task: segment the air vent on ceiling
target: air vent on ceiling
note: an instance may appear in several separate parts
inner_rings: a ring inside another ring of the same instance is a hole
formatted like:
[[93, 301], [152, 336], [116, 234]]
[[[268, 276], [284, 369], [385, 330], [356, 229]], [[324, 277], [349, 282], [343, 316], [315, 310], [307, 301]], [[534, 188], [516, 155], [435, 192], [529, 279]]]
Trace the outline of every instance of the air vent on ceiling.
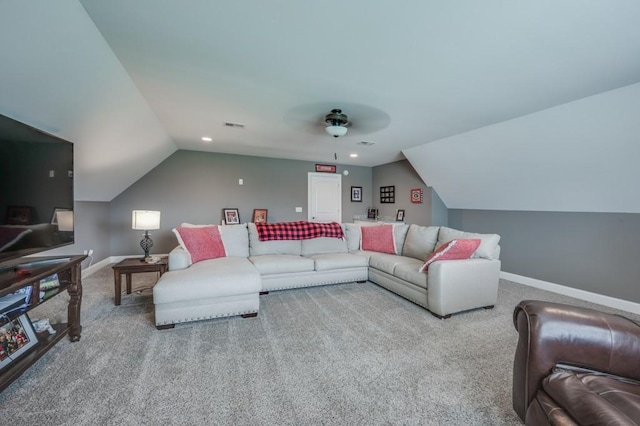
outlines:
[[375, 143], [374, 142], [362, 141], [357, 143], [358, 145], [367, 146], [373, 146]]
[[228, 127], [239, 128], [241, 129], [245, 127], [245, 125], [240, 123], [226, 122], [224, 122], [224, 126]]

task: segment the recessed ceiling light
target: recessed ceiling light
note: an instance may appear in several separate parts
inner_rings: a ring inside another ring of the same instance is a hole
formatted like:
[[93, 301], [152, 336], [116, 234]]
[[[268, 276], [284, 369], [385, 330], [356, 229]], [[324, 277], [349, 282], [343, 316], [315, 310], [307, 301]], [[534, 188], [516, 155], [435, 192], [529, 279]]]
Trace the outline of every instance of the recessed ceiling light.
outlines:
[[201, 141], [210, 142], [212, 141], [212, 138], [207, 136], [200, 138], [203, 140]]
[[357, 153], [354, 153], [350, 154], [350, 157], [353, 158], [357, 158], [358, 156], [358, 154]]

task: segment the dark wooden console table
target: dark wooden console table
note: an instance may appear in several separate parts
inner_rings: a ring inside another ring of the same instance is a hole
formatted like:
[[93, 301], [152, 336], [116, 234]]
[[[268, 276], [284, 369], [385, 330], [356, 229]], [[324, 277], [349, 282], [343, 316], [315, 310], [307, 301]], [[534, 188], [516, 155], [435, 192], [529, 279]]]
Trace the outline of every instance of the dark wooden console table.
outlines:
[[[27, 307], [18, 311], [13, 311], [5, 317], [0, 317], [0, 326], [6, 325], [7, 319], [12, 320], [66, 291], [70, 297], [67, 310], [67, 323], [51, 324], [56, 333], [51, 335], [47, 332], [37, 333], [38, 343], [32, 349], [16, 359], [9, 365], [0, 370], [0, 392], [6, 388], [55, 345], [67, 335], [74, 342], [80, 340], [82, 330], [80, 316], [82, 294], [81, 271], [81, 262], [88, 256], [82, 255], [68, 256], [40, 257], [18, 259], [15, 264], [4, 267], [0, 274], [0, 297], [7, 295], [26, 287], [31, 286], [32, 290], [31, 298]], [[60, 286], [50, 296], [40, 301], [40, 280], [48, 277], [57, 273]]]

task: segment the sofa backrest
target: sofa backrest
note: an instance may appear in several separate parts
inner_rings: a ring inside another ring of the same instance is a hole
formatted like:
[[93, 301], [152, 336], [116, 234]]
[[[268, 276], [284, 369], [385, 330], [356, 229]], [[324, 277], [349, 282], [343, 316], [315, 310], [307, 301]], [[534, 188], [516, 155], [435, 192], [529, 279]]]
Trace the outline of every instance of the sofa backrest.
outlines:
[[249, 255], [254, 256], [276, 254], [301, 255], [302, 249], [301, 240], [264, 241], [260, 241], [255, 223], [248, 223], [249, 245]]
[[249, 257], [249, 241], [247, 225], [245, 224], [240, 224], [238, 225], [220, 225], [219, 228], [221, 236], [227, 256], [244, 257]]
[[439, 227], [435, 226], [424, 226], [413, 224], [411, 224], [408, 229], [404, 243], [402, 254], [405, 256], [421, 260], [425, 260], [429, 254], [430, 254], [435, 250], [438, 239]]
[[500, 235], [496, 234], [481, 234], [461, 231], [446, 227], [441, 227], [438, 236], [438, 240], [436, 245], [436, 249], [442, 245], [454, 239], [481, 239], [481, 244], [471, 258], [483, 258], [493, 260], [499, 259], [500, 253], [499, 240], [500, 242]]
[[[310, 256], [318, 254], [335, 253], [348, 253], [347, 242], [346, 238], [336, 238], [320, 237], [306, 240], [301, 240], [301, 252], [302, 256]], [[344, 231], [344, 225], [343, 227], [343, 233]]]

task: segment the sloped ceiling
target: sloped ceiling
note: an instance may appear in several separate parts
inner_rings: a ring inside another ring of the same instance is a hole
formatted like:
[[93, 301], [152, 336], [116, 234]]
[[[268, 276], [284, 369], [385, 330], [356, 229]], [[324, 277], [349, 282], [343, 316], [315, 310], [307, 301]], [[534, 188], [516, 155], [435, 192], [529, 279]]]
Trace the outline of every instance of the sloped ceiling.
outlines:
[[[630, 86], [627, 97], [638, 96], [632, 85], [640, 82], [640, 1], [577, 0], [524, 2], [463, 0], [351, 1], [304, 2], [295, 0], [259, 1], [82, 0], [76, 3], [2, 6], [3, 58], [10, 57], [11, 66], [0, 68], [1, 112], [77, 142], [80, 199], [110, 199], [177, 148], [369, 166], [375, 166], [407, 157], [428, 185], [433, 185], [449, 208], [636, 211], [632, 203], [600, 199], [609, 207], [596, 209], [587, 199], [602, 195], [583, 190], [573, 197], [541, 197], [553, 189], [549, 181], [535, 176], [563, 174], [587, 182], [589, 159], [575, 160], [577, 135], [561, 153], [549, 152], [550, 133], [526, 131], [530, 125], [541, 131], [565, 103], [571, 112], [552, 125], [558, 135], [570, 132], [579, 118], [591, 122], [589, 144], [627, 149], [634, 127], [625, 121], [598, 126], [609, 92]], [[467, 180], [448, 179], [459, 170], [434, 165], [453, 163], [452, 147], [463, 156], [479, 152], [493, 153], [491, 168], [468, 167]], [[322, 118], [332, 108], [342, 108], [354, 123], [346, 137], [334, 139], [323, 133]], [[540, 185], [515, 185], [512, 170], [528, 166], [528, 178]], [[501, 123], [500, 139], [511, 141], [508, 151], [497, 145], [491, 130]], [[615, 174], [620, 170], [610, 162], [600, 165], [602, 175]], [[616, 190], [630, 194], [631, 185], [626, 174]], [[573, 104], [583, 99], [591, 105], [582, 116]], [[226, 121], [246, 124], [243, 130], [223, 126]], [[214, 138], [208, 145], [200, 140], [205, 135]], [[469, 181], [492, 183], [488, 185], [467, 185]], [[374, 142], [369, 148], [357, 144], [362, 141]], [[554, 148], [567, 139], [556, 137]], [[531, 164], [522, 164], [524, 152]]]

